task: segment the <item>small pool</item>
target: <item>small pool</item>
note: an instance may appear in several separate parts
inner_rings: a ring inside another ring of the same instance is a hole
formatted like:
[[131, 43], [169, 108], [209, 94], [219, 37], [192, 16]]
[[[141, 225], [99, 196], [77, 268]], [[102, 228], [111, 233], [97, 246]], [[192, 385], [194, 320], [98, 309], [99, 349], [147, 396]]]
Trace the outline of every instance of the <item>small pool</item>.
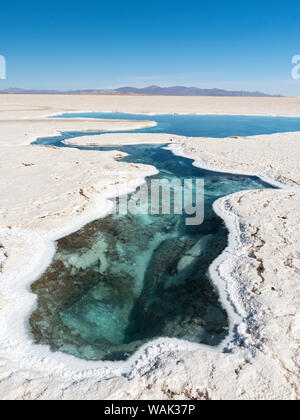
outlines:
[[[205, 221], [199, 226], [186, 226], [185, 215], [112, 215], [89, 224], [77, 232], [58, 241], [56, 254], [52, 264], [39, 280], [32, 285], [32, 291], [38, 295], [38, 306], [29, 320], [36, 342], [49, 345], [53, 351], [62, 351], [87, 360], [125, 360], [143, 344], [157, 337], [179, 338], [190, 342], [203, 343], [213, 346], [220, 344], [228, 334], [228, 316], [208, 275], [208, 268], [214, 260], [227, 246], [228, 233], [223, 222], [214, 212], [212, 206], [216, 199], [241, 190], [274, 188], [258, 178], [213, 172], [195, 168], [188, 159], [177, 157], [163, 147], [139, 145], [113, 148], [128, 153], [124, 161], [154, 165], [159, 170], [159, 174], [148, 179], [148, 184], [153, 179], [205, 179]], [[192, 116], [162, 116], [148, 117], [158, 122], [158, 126], [137, 132], [170, 132], [174, 134], [220, 137], [231, 135], [247, 135], [300, 130], [300, 119], [256, 117]], [[63, 116], [69, 118], [76, 116], [104, 118], [145, 119], [145, 116], [126, 114], [75, 114]], [[64, 133], [58, 137], [37, 140], [37, 144], [50, 144], [60, 146], [63, 139], [76, 136], [84, 133]], [[187, 257], [192, 255], [193, 260], [189, 270], [181, 272], [182, 262]], [[180, 282], [172, 281], [180, 275]], [[195, 246], [199, 252], [192, 254]]]

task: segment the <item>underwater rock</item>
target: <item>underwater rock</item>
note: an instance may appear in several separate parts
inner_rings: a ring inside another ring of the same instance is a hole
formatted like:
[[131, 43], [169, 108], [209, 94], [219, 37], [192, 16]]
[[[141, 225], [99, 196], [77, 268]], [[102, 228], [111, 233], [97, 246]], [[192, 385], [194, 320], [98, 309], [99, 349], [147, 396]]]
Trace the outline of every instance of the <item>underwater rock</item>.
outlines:
[[144, 289], [143, 294], [148, 293], [149, 290], [152, 290], [156, 287], [161, 286], [161, 282], [164, 282], [166, 278], [166, 275], [169, 275], [176, 271], [176, 263], [185, 252], [186, 250], [191, 248], [195, 244], [195, 239], [187, 238], [174, 238], [166, 240], [160, 244], [160, 245], [154, 252], [146, 273], [145, 278], [144, 285]]
[[[154, 253], [145, 276], [144, 288], [140, 297], [137, 301], [132, 312], [126, 336], [127, 340], [147, 338], [151, 339], [161, 336], [183, 338], [190, 341], [203, 342], [214, 345], [221, 341], [226, 335], [227, 317], [226, 313], [219, 305], [217, 296], [206, 273], [208, 265], [213, 258], [213, 255], [204, 257], [209, 251], [205, 248], [209, 241], [215, 240], [211, 234], [195, 243], [195, 239], [186, 237], [175, 240], [171, 239], [163, 242]], [[190, 254], [193, 260], [186, 270], [178, 273], [179, 262]], [[180, 282], [174, 282], [174, 278], [180, 279]]]
[[186, 251], [179, 261], [177, 265], [177, 269], [175, 274], [170, 276], [165, 280], [164, 288], [167, 289], [173, 286], [178, 286], [184, 283], [189, 277], [192, 273], [195, 268], [196, 264], [199, 263], [199, 259], [203, 254], [207, 253], [208, 246], [213, 237], [212, 235], [207, 235], [202, 238], [191, 248]]

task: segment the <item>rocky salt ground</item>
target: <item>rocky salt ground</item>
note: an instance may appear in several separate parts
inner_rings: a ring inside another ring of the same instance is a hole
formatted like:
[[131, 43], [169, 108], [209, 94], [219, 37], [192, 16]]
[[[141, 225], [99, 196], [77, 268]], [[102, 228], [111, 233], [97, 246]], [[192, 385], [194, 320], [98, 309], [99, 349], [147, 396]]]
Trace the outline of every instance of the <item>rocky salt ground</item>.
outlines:
[[[64, 174], [63, 161], [72, 157], [66, 154], [61, 161], [60, 178], [62, 193], [69, 191], [74, 193], [74, 204], [81, 205], [82, 211], [78, 220], [68, 205], [57, 214], [55, 201], [45, 199], [43, 206], [31, 206], [37, 191], [29, 187], [32, 166], [25, 166], [23, 156], [27, 151], [19, 149], [19, 145], [33, 141], [35, 136], [50, 135], [62, 126], [60, 121], [49, 128], [46, 121], [39, 127], [20, 119], [61, 111], [92, 110], [98, 111], [113, 110], [133, 112], [182, 112], [281, 115], [300, 115], [300, 103], [298, 99], [200, 98], [158, 98], [62, 97], [4, 97], [0, 107], [0, 136], [1, 152], [10, 158], [1, 160], [1, 186], [5, 191], [5, 212], [1, 205], [0, 259], [1, 275], [0, 298], [0, 399], [112, 399], [116, 398], [225, 399], [299, 399], [299, 342], [300, 338], [299, 299], [300, 264], [299, 227], [299, 133], [261, 136], [250, 139], [215, 140], [214, 144], [203, 139], [199, 145], [190, 140], [175, 150], [198, 161], [197, 165], [224, 170], [257, 174], [289, 186], [284, 190], [244, 192], [219, 200], [215, 209], [226, 221], [230, 230], [230, 248], [216, 261], [211, 270], [235, 327], [225, 352], [203, 346], [191, 346], [189, 351], [179, 342], [154, 343], [150, 348], [143, 349], [125, 365], [79, 364], [76, 360], [52, 354], [43, 347], [33, 345], [32, 340], [24, 330], [24, 320], [30, 313], [34, 300], [28, 292], [28, 286], [34, 280], [31, 268], [34, 261], [42, 269], [47, 267], [40, 259], [46, 251], [48, 264], [55, 250], [47, 243], [63, 234], [58, 231], [46, 239], [47, 220], [51, 231], [75, 220], [77, 226], [92, 217], [93, 209], [89, 207], [77, 184], [71, 183], [74, 168], [72, 163]], [[48, 175], [53, 173], [40, 164], [33, 177], [40, 177], [39, 185], [48, 184], [39, 191], [45, 197], [55, 191], [55, 178]], [[85, 186], [93, 198], [95, 178], [89, 170], [90, 160], [78, 152], [78, 158], [90, 181]], [[12, 178], [16, 172], [19, 176], [23, 213], [18, 207]], [[129, 179], [145, 175], [145, 171], [135, 167]], [[32, 211], [34, 231], [29, 230], [31, 217], [24, 216]], [[87, 129], [86, 123], [80, 121], [75, 130]], [[44, 158], [53, 148], [40, 152]], [[19, 211], [21, 221], [16, 220], [15, 209]], [[43, 233], [37, 232], [39, 218]], [[11, 221], [3, 224], [3, 215]], [[10, 145], [17, 146], [14, 154], [11, 150]], [[27, 145], [29, 158], [32, 147]], [[58, 157], [63, 156], [61, 151], [56, 151]], [[29, 278], [23, 281], [26, 270]], [[26, 232], [22, 228], [22, 223], [26, 224]], [[67, 185], [62, 181], [66, 175]]]
[[208, 138], [181, 138], [181, 145], [170, 146], [175, 153], [177, 152], [196, 161], [196, 165], [211, 170], [216, 170], [225, 172], [249, 174], [250, 175], [257, 175], [264, 179], [274, 182], [281, 186], [286, 186], [300, 188], [300, 133], [285, 133], [246, 137], [234, 137], [222, 139]]

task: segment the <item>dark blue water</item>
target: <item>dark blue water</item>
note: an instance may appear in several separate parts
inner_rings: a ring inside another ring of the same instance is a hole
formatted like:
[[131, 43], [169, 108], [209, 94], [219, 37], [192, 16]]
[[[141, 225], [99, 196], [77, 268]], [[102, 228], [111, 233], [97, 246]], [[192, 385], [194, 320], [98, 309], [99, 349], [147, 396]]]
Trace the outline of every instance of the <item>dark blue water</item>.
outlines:
[[168, 114], [164, 115], [147, 115], [119, 113], [83, 113], [81, 114], [65, 114], [60, 117], [65, 118], [72, 118], [77, 117], [107, 119], [150, 120], [157, 122], [158, 126], [144, 129], [136, 130], [134, 132], [153, 133], [167, 133], [185, 136], [196, 137], [211, 137], [246, 136], [287, 132], [293, 132], [300, 131], [300, 118], [278, 117], [264, 117], [216, 115], [172, 115]]
[[[190, 160], [175, 156], [169, 151], [160, 146], [143, 146], [114, 147], [129, 154], [123, 161], [154, 165], [159, 171], [158, 175], [147, 180], [149, 184], [153, 178], [173, 180], [178, 179], [205, 179], [205, 213], [204, 222], [197, 226], [186, 226], [185, 215], [113, 215], [89, 224], [79, 231], [58, 241], [56, 254], [53, 263], [40, 279], [31, 287], [38, 296], [38, 307], [31, 317], [30, 322], [36, 342], [47, 344], [55, 351], [59, 350], [89, 360], [123, 360], [135, 352], [143, 343], [158, 337], [173, 337], [216, 346], [228, 335], [228, 319], [207, 272], [212, 262], [227, 246], [227, 231], [222, 220], [213, 212], [212, 205], [215, 200], [226, 195], [243, 190], [273, 188], [256, 177], [241, 176], [208, 171], [193, 167]], [[172, 121], [172, 130], [180, 126], [174, 134], [189, 135], [193, 132], [203, 136], [242, 135], [254, 134], [259, 120], [247, 117], [247, 127], [243, 127], [242, 117], [203, 117], [204, 126], [198, 127], [193, 116], [159, 116], [160, 124]], [[267, 119], [261, 132], [291, 131], [291, 126], [283, 128], [280, 123], [288, 124], [286, 119]], [[59, 137], [37, 140], [38, 144], [62, 145], [60, 140], [80, 133], [64, 133]], [[238, 133], [232, 128], [237, 122], [241, 129]], [[110, 118], [116, 117], [120, 118], [120, 114], [109, 114]], [[136, 119], [136, 115], [130, 115], [130, 119]], [[190, 263], [186, 266], [187, 258]], [[252, 127], [249, 133], [248, 126]]]

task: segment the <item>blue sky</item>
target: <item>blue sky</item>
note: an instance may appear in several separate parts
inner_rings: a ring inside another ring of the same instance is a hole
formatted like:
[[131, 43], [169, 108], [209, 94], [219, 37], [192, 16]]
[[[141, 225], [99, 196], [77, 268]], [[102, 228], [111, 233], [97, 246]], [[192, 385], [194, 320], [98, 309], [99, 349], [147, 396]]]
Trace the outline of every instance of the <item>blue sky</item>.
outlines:
[[300, 54], [300, 0], [238, 1], [199, 1], [192, 0], [128, 1], [54, 0], [50, 1], [32, 0], [10, 0], [1, 2], [0, 15], [0, 53], [7, 59], [7, 80], [0, 80], [0, 89], [11, 87], [62, 89], [109, 88], [132, 85], [140, 87], [153, 84], [165, 86], [178, 84], [231, 89], [261, 90], [272, 93], [280, 93], [293, 96], [300, 96], [300, 80], [291, 79], [292, 56]]

